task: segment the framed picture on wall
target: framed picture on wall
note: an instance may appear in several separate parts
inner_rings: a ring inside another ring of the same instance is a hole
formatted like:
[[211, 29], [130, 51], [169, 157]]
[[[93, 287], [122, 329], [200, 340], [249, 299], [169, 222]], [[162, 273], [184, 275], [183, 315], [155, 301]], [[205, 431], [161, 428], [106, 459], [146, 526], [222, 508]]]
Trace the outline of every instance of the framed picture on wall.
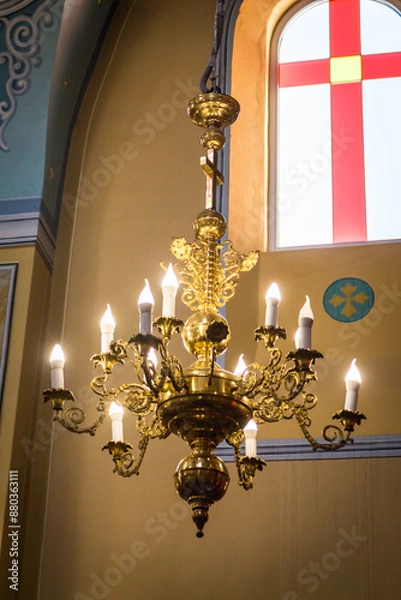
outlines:
[[0, 408], [3, 397], [4, 383], [6, 370], [8, 349], [9, 343], [13, 306], [14, 295], [16, 279], [18, 264], [13, 263], [9, 264], [0, 264]]

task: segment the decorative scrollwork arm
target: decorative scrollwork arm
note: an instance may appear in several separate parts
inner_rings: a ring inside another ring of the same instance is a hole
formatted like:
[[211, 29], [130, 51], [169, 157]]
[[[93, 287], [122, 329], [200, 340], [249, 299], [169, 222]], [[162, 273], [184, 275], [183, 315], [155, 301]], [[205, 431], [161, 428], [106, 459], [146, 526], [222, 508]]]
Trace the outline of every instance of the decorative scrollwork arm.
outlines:
[[64, 405], [65, 401], [76, 401], [71, 391], [67, 389], [48, 389], [43, 392], [44, 402], [51, 400], [53, 405], [53, 409], [55, 413], [53, 420], [58, 422], [65, 428], [72, 432], [80, 434], [83, 433], [88, 433], [92, 436], [95, 435], [97, 429], [103, 422], [107, 415], [107, 411], [110, 401], [104, 399], [98, 403], [97, 409], [100, 414], [92, 425], [85, 427], [80, 427], [86, 417], [85, 413], [81, 407], [73, 406], [64, 411]]
[[355, 423], [360, 425], [362, 419], [366, 419], [365, 415], [356, 411], [352, 411], [343, 409], [335, 413], [332, 418], [340, 420], [344, 428], [344, 432], [339, 426], [333, 425], [328, 425], [323, 428], [322, 436], [325, 442], [319, 442], [310, 434], [309, 429], [311, 423], [310, 418], [305, 416], [305, 411], [301, 409], [295, 413], [298, 423], [306, 439], [312, 446], [314, 451], [319, 449], [327, 451], [334, 451], [344, 446], [348, 443], [353, 443], [354, 441], [351, 435], [354, 430]]
[[113, 472], [125, 478], [130, 477], [133, 475], [139, 475], [139, 469], [143, 461], [144, 457], [150, 438], [150, 437], [144, 435], [141, 439], [138, 446], [139, 452], [139, 456], [137, 460], [130, 451], [133, 447], [130, 443], [121, 441], [110, 441], [101, 449], [103, 450], [107, 449], [112, 457], [115, 465]]
[[243, 430], [239, 430], [228, 437], [226, 441], [233, 447], [238, 475], [238, 482], [245, 490], [249, 490], [253, 488], [253, 478], [255, 475], [257, 470], [262, 471], [264, 466], [267, 466], [267, 462], [258, 457], [245, 456], [241, 457], [241, 444], [245, 438]]

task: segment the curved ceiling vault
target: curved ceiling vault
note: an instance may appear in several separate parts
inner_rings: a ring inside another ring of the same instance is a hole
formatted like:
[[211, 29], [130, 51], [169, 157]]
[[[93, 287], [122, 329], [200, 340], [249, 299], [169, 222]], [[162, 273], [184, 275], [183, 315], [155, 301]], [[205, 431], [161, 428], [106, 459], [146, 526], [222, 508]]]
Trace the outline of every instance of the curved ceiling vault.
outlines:
[[102, 42], [120, 0], [3, 0], [0, 9], [0, 246], [36, 244], [50, 267], [53, 262], [66, 160], [72, 131], [79, 106], [100, 50]]

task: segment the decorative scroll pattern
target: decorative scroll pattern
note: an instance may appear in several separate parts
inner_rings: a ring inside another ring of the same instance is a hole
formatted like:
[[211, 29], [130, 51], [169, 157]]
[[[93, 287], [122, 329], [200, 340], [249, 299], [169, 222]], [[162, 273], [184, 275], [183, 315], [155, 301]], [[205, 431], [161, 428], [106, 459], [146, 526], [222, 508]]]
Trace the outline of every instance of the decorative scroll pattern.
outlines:
[[33, 67], [37, 67], [41, 64], [40, 53], [40, 44], [43, 40], [43, 35], [53, 27], [56, 16], [52, 8], [60, 0], [46, 0], [31, 16], [20, 14], [10, 19], [2, 15], [12, 13], [12, 8], [21, 8], [28, 5], [29, 1], [8, 0], [5, 8], [0, 10], [0, 30], [3, 34], [6, 50], [0, 51], [0, 68], [3, 64], [8, 67], [8, 76], [5, 86], [5, 97], [0, 98], [0, 149], [8, 152], [10, 148], [5, 140], [5, 129], [17, 111], [17, 98], [27, 92], [31, 86], [30, 77]]
[[212, 239], [204, 239], [198, 238], [191, 244], [183, 238], [175, 238], [171, 246], [171, 251], [179, 261], [175, 266], [176, 271], [180, 273], [180, 279], [185, 287], [182, 296], [182, 301], [192, 310], [197, 310], [205, 308], [217, 310], [223, 306], [234, 295], [240, 272], [251, 270], [258, 260], [258, 253], [254, 252], [244, 255], [236, 251], [230, 241], [219, 243]]

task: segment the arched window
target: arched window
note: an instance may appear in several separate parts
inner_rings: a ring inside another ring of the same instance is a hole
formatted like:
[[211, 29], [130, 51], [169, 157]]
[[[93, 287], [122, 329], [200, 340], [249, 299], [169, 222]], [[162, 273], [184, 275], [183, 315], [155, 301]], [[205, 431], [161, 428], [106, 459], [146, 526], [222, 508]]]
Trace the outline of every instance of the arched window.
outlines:
[[401, 12], [386, 3], [373, 0], [322, 0], [305, 6], [287, 21], [278, 39], [277, 54], [277, 126], [276, 131], [277, 151], [275, 207], [275, 248], [284, 248], [401, 239], [401, 183], [400, 172], [401, 136]]

